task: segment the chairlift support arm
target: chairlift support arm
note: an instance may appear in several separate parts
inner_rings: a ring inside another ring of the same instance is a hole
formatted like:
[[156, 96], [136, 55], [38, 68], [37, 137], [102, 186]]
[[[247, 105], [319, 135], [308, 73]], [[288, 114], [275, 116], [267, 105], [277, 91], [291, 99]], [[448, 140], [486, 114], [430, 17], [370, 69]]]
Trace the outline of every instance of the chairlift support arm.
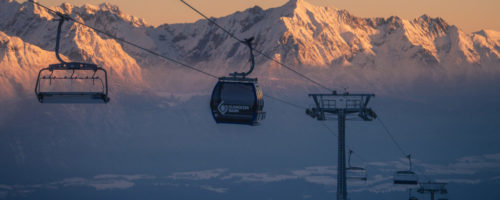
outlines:
[[410, 166], [409, 171], [412, 171], [412, 164], [411, 155], [410, 153], [407, 157], [409, 161], [409, 168]]
[[351, 168], [351, 158], [353, 151], [351, 150], [349, 150], [348, 163], [348, 167]]
[[67, 63], [60, 57], [59, 52], [60, 44], [60, 40], [61, 36], [62, 28], [64, 21], [70, 20], [71, 18], [69, 15], [58, 12], [56, 13], [59, 17], [58, 21], [59, 21], [57, 32], [56, 40], [56, 44], [55, 51], [57, 59], [62, 63]]

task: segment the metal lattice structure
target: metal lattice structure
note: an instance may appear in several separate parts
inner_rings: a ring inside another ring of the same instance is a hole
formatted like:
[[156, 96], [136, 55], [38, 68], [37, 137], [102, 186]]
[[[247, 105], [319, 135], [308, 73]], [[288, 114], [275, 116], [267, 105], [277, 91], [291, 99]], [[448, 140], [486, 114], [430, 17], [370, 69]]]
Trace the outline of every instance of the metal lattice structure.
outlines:
[[347, 200], [347, 186], [346, 167], [345, 134], [345, 126], [346, 116], [357, 114], [358, 117], [365, 121], [370, 121], [376, 118], [375, 112], [370, 108], [368, 106], [370, 99], [376, 95], [372, 94], [352, 94], [348, 93], [338, 94], [334, 92], [330, 94], [310, 94], [308, 95], [314, 99], [315, 107], [306, 110], [306, 114], [320, 121], [337, 119], [338, 123], [338, 146], [337, 191], [337, 200]]
[[[448, 194], [448, 192], [446, 188], [447, 183], [435, 182], [434, 182], [428, 181], [430, 182], [420, 183], [420, 188], [416, 191], [422, 194], [427, 193], [429, 193], [431, 196], [431, 200], [435, 200], [435, 195], [437, 194], [444, 195]], [[439, 199], [447, 200], [447, 198], [441, 198]]]

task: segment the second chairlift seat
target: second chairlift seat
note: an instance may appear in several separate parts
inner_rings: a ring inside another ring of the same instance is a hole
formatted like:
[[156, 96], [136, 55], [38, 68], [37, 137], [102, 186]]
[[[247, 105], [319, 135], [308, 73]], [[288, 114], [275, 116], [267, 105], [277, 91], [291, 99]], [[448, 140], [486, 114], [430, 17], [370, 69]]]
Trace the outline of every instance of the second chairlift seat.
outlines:
[[262, 89], [259, 87], [257, 78], [247, 78], [246, 76], [252, 72], [255, 64], [254, 60], [252, 44], [253, 37], [245, 40], [245, 44], [249, 47], [251, 58], [250, 57], [251, 64], [251, 68], [248, 72], [240, 73], [237, 72], [231, 73], [229, 77], [220, 77], [212, 93], [210, 104], [211, 111], [216, 123], [242, 124], [253, 125], [258, 125], [258, 122], [265, 118], [265, 113], [263, 110], [264, 102]]
[[361, 167], [355, 167], [351, 166], [351, 156], [354, 152], [351, 150], [349, 150], [348, 164], [348, 168], [346, 168], [346, 175], [348, 180], [365, 181], [367, 181], [367, 173], [365, 169]]
[[397, 171], [394, 175], [394, 184], [405, 185], [416, 185], [420, 182], [418, 182], [418, 177], [416, 173], [412, 171], [412, 168], [411, 155], [406, 156], [409, 160], [409, 166], [410, 166], [409, 170], [399, 171]]
[[418, 177], [415, 172], [407, 170], [408, 171], [397, 171], [394, 176], [394, 184], [411, 185], [417, 185], [418, 183]]

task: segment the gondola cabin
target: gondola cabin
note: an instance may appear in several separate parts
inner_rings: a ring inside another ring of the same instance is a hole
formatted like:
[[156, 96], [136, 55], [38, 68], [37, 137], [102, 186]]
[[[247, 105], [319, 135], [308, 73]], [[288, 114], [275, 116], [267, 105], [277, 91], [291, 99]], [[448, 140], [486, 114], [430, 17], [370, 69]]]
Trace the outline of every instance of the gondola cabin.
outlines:
[[258, 125], [258, 122], [265, 118], [265, 112], [263, 112], [264, 103], [262, 91], [257, 82], [257, 79], [236, 77], [221, 77], [213, 90], [210, 103], [210, 107], [214, 118], [217, 123], [245, 124], [250, 125]]

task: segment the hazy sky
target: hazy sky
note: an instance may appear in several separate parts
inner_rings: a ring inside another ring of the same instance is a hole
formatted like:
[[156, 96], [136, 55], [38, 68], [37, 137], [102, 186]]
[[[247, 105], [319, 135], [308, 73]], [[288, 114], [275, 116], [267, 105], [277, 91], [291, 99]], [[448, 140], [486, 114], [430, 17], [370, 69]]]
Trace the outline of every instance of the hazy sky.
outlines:
[[[500, 30], [500, 0], [306, 0], [309, 2], [318, 5], [327, 5], [349, 10], [352, 14], [362, 17], [387, 17], [392, 15], [396, 15], [406, 19], [412, 19], [425, 13], [433, 17], [440, 16], [450, 23], [458, 26], [467, 32], [477, 31], [481, 29], [489, 29]], [[79, 5], [86, 3], [97, 5], [106, 1], [119, 6], [126, 13], [143, 18], [150, 24], [155, 25], [166, 23], [191, 22], [201, 18], [185, 6], [178, 0], [65, 0], [39, 0], [40, 2], [53, 6], [61, 4], [63, 2]], [[239, 10], [243, 10], [256, 5], [266, 8], [280, 6], [289, 0], [187, 0], [208, 15], [216, 17], [227, 15]]]

